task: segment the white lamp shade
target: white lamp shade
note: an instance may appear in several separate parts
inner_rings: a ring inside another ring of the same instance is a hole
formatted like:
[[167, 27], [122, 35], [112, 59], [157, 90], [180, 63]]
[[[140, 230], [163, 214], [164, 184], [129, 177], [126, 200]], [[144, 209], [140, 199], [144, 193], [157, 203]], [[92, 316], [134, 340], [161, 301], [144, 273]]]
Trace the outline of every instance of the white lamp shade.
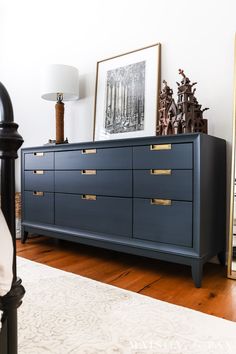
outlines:
[[79, 97], [79, 80], [78, 69], [74, 67], [66, 65], [56, 64], [46, 66], [42, 74], [41, 87], [41, 98], [51, 101], [57, 101], [58, 94], [63, 94], [63, 101], [77, 100]]

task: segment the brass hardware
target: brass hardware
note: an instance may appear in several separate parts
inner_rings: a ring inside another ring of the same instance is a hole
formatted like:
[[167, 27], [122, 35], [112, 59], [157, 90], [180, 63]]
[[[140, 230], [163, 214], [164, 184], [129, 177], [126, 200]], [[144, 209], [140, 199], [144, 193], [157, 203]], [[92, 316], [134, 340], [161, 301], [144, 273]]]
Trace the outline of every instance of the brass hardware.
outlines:
[[170, 144], [160, 144], [158, 145], [150, 145], [150, 150], [155, 151], [167, 150], [171, 150], [172, 149], [172, 145]]
[[35, 170], [34, 169], [33, 174], [42, 175], [44, 174], [44, 171], [42, 170]]
[[151, 199], [151, 205], [156, 205], [169, 206], [173, 203], [172, 202], [171, 200], [163, 199], [157, 199], [153, 198], [155, 199]]
[[96, 170], [81, 170], [81, 174], [84, 175], [96, 175]]
[[40, 157], [44, 156], [44, 153], [42, 152], [34, 152], [34, 154], [33, 152], [34, 156]]
[[82, 154], [96, 154], [97, 150], [95, 149], [83, 149], [82, 152]]
[[34, 191], [33, 194], [35, 196], [44, 196], [44, 192], [40, 192]]
[[150, 172], [150, 174], [155, 175], [171, 175], [172, 171], [169, 169], [170, 170], [165, 170], [151, 169]]
[[82, 199], [85, 200], [91, 200], [95, 201], [97, 199], [96, 195], [94, 195], [84, 194], [83, 196], [82, 194]]

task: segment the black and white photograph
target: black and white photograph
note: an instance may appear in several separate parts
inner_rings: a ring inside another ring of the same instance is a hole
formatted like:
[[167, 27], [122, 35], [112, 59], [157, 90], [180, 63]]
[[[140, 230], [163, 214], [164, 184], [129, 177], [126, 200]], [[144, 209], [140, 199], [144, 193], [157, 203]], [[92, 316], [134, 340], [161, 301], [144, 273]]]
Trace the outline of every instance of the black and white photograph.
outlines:
[[95, 94], [94, 127], [94, 140], [118, 139], [156, 135], [156, 131], [158, 114], [158, 95], [160, 82], [159, 67], [160, 45], [157, 44], [107, 59], [101, 61], [97, 63], [97, 74]]
[[107, 71], [106, 98], [104, 115], [105, 114], [104, 120], [105, 126], [105, 130], [111, 134], [137, 131], [144, 129], [145, 92], [145, 61], [142, 61], [112, 70]]

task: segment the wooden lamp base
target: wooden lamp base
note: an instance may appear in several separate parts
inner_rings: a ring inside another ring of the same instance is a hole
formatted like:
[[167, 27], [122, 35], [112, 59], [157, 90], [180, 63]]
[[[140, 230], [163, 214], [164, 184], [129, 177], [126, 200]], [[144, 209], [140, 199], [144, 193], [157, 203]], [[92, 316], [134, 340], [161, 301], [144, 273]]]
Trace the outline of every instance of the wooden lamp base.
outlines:
[[58, 101], [55, 105], [56, 117], [56, 139], [55, 143], [58, 144], [67, 143], [68, 141], [64, 139], [64, 104], [62, 101]]

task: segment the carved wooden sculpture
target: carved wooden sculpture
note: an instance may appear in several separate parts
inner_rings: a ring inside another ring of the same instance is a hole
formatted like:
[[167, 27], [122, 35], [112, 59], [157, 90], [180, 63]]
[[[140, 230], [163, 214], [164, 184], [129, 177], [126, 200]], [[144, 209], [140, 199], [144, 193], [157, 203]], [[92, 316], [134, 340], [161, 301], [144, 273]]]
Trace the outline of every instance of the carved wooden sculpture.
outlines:
[[183, 78], [181, 83], [177, 83], [178, 87], [178, 93], [177, 91], [178, 98], [177, 102], [178, 114], [178, 119], [182, 126], [182, 133], [189, 133], [198, 132], [207, 133], [207, 120], [203, 119], [203, 112], [209, 108], [201, 110], [201, 106], [198, 102], [195, 96], [194, 96], [196, 89], [192, 90], [193, 86], [197, 85], [197, 82], [191, 83], [189, 79], [185, 75], [183, 70], [179, 69], [179, 73]]
[[160, 99], [159, 120], [159, 131], [160, 135], [167, 135], [174, 134], [173, 122], [173, 118], [175, 117], [177, 110], [177, 108], [173, 98], [172, 99], [173, 91], [169, 86], [168, 86], [166, 81], [164, 79], [163, 83], [164, 85], [163, 89], [160, 94]]
[[196, 89], [192, 88], [198, 83], [191, 83], [188, 77], [184, 73], [180, 68], [179, 73], [183, 77], [180, 83], [177, 82], [178, 88], [178, 92], [177, 105], [172, 97], [173, 93], [171, 88], [167, 85], [166, 81], [163, 81], [164, 85], [163, 89], [160, 94], [159, 124], [159, 134], [164, 135], [199, 132], [207, 133], [207, 120], [203, 118], [203, 112], [209, 108], [202, 109], [195, 96]]
[[0, 298], [0, 309], [5, 312], [2, 321], [2, 330], [0, 334], [0, 354], [17, 354], [17, 309], [20, 305], [25, 291], [21, 284], [21, 280], [16, 276], [16, 255], [15, 232], [15, 160], [17, 157], [17, 151], [24, 141], [17, 131], [18, 125], [13, 120], [13, 110], [11, 101], [8, 93], [5, 87], [0, 82], [0, 147], [1, 169], [1, 205], [2, 211], [7, 223], [12, 236], [12, 240], [14, 249], [13, 266], [13, 281], [11, 290], [4, 296]]

